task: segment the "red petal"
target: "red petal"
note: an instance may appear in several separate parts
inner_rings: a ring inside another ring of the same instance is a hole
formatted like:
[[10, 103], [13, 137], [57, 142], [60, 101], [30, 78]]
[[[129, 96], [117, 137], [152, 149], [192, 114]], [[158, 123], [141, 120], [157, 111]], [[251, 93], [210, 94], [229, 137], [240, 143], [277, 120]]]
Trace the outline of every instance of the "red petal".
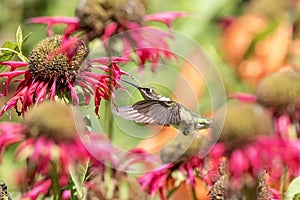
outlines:
[[186, 14], [188, 13], [180, 12], [163, 12], [159, 13], [156, 13], [148, 15], [145, 18], [146, 21], [156, 21], [164, 23], [169, 27], [171, 27], [171, 25], [172, 21], [176, 19], [176, 18], [180, 18], [188, 15]]
[[37, 87], [36, 92], [36, 99], [35, 106], [40, 102], [44, 100], [46, 98], [48, 83], [41, 82]]
[[108, 39], [114, 34], [116, 33], [118, 26], [118, 24], [116, 23], [110, 23], [106, 28], [103, 35], [102, 35], [101, 39], [102, 41], [106, 41]]
[[5, 62], [0, 62], [1, 65], [5, 65], [10, 67], [10, 71], [13, 71], [17, 68], [27, 66], [28, 64], [27, 62], [15, 61], [3, 61]]
[[79, 99], [78, 95], [77, 95], [75, 90], [71, 83], [69, 81], [68, 83], [68, 88], [69, 88], [71, 92], [71, 96], [73, 100], [74, 101], [76, 106], [80, 105], [79, 104]]
[[55, 24], [65, 24], [68, 26], [66, 30], [65, 31], [65, 35], [68, 36], [72, 33], [71, 32], [79, 28], [79, 18], [75, 17], [54, 16], [53, 16], [45, 16], [41, 17], [37, 17], [28, 19], [27, 21], [30, 23], [47, 24], [47, 35], [49, 36], [53, 35], [53, 31], [52, 29]]
[[235, 98], [243, 102], [255, 102], [256, 100], [256, 96], [252, 94], [240, 93], [233, 93], [235, 94], [231, 94], [227, 97], [230, 98]]
[[55, 16], [44, 16], [40, 17], [37, 17], [31, 18], [27, 20], [29, 23], [49, 24], [57, 24], [61, 23], [66, 24], [75, 24], [79, 23], [79, 18], [75, 17], [56, 16]]

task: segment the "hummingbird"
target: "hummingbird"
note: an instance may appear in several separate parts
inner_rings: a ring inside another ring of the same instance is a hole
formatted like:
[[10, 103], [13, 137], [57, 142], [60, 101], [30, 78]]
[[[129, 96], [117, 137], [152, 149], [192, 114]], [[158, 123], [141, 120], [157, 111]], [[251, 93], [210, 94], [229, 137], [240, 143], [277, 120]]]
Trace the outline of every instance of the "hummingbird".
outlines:
[[185, 135], [188, 135], [194, 131], [210, 128], [209, 127], [212, 122], [212, 119], [199, 115], [191, 111], [184, 106], [176, 102], [169, 98], [165, 97], [161, 95], [152, 87], [141, 87], [127, 81], [123, 80], [122, 81], [127, 83], [138, 89], [144, 99], [135, 103], [131, 106], [126, 106], [118, 108], [116, 112], [117, 115], [129, 120], [132, 120], [138, 123], [156, 125], [168, 126], [172, 125]]

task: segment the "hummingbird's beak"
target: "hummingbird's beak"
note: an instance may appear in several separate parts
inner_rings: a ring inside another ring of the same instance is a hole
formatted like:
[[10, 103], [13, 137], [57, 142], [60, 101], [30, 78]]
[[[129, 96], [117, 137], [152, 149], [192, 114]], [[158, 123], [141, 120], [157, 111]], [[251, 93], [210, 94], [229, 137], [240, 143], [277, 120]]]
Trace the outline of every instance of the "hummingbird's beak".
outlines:
[[132, 83], [125, 80], [121, 79], [122, 81], [133, 86], [133, 87], [140, 88], [140, 87]]

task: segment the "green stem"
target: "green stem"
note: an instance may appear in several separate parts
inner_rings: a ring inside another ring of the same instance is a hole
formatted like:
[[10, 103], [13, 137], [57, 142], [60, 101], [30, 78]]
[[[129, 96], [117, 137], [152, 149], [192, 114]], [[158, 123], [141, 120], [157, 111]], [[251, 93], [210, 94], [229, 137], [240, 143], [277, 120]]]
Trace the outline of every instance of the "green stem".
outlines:
[[175, 187], [171, 190], [169, 191], [166, 197], [168, 199], [176, 192], [179, 187], [180, 186], [177, 186]]
[[109, 101], [107, 101], [105, 106], [106, 108], [106, 118], [108, 119], [107, 122], [107, 130], [108, 138], [111, 139], [113, 138], [113, 116], [111, 110], [112, 109], [111, 106], [111, 102]]
[[108, 67], [109, 67], [109, 73], [108, 71], [109, 79], [108, 88], [109, 94], [109, 98], [106, 105], [106, 111], [108, 122], [108, 138], [111, 139], [113, 138], [113, 117], [111, 103], [111, 96], [113, 92], [113, 76], [112, 61], [111, 59], [112, 55], [110, 45], [107, 46], [105, 45], [106, 50], [107, 54], [110, 59], [110, 63]]
[[287, 179], [286, 181], [287, 177], [287, 168], [284, 168], [282, 177], [281, 178], [281, 187], [280, 191], [281, 189], [280, 193], [281, 191], [280, 199], [282, 200], [286, 199], [284, 197], [285, 191], [286, 193], [285, 189], [287, 184]]
[[197, 200], [198, 199], [196, 194], [195, 187], [192, 187], [192, 192], [193, 200]]
[[51, 185], [53, 192], [53, 200], [58, 200], [60, 196], [61, 193], [59, 183], [59, 174], [58, 172], [56, 163], [52, 162], [51, 163], [51, 168], [52, 166], [51, 173], [51, 179], [52, 187]]

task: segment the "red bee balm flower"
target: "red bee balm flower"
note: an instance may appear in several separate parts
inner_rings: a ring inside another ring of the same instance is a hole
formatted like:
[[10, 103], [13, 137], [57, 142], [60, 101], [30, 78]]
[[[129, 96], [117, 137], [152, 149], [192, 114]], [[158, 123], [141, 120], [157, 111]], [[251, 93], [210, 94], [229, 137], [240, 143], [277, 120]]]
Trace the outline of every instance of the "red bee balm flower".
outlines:
[[[178, 187], [178, 183], [184, 183], [188, 185], [194, 191], [198, 185], [196, 180], [200, 178], [204, 180], [204, 173], [207, 173], [203, 170], [204, 160], [198, 156], [199, 149], [203, 141], [201, 137], [196, 137], [187, 149], [186, 148], [188, 144], [189, 139], [194, 139], [192, 138], [187, 139], [183, 138], [177, 138], [172, 142], [168, 148], [163, 149], [160, 153], [161, 160], [165, 165], [156, 170], [150, 171], [146, 173], [139, 178], [139, 181], [143, 189], [146, 190], [152, 196], [157, 192], [159, 192], [161, 199], [164, 200], [166, 199], [166, 193], [170, 193], [171, 190]], [[170, 182], [175, 182], [174, 185], [167, 184]], [[166, 186], [171, 186], [170, 191]]]
[[160, 22], [166, 24], [170, 29], [172, 20], [185, 16], [187, 14], [180, 12], [168, 12], [146, 15], [144, 2], [142, 0], [108, 1], [99, 1], [91, 0], [80, 2], [76, 10], [76, 17], [62, 17], [58, 16], [50, 17], [38, 17], [29, 19], [29, 23], [36, 23], [47, 24], [47, 34], [53, 34], [52, 27], [56, 24], [67, 24], [64, 34], [66, 37], [70, 36], [74, 32], [83, 30], [87, 33], [86, 38], [88, 41], [100, 36], [102, 41], [106, 41], [111, 37], [119, 33], [125, 32], [119, 36], [123, 41], [123, 55], [129, 56], [134, 51], [139, 59], [139, 63], [143, 66], [148, 61], [152, 63], [152, 70], [155, 71], [160, 56], [167, 59], [175, 57], [173, 53], [171, 53], [167, 40], [172, 38], [172, 34], [147, 26], [144, 22], [153, 21]]
[[[70, 171], [71, 167], [86, 163], [89, 158], [89, 154], [86, 150], [77, 133], [77, 129], [76, 125], [80, 127], [81, 121], [78, 119], [75, 126], [75, 116], [70, 107], [60, 103], [50, 102], [43, 102], [26, 114], [26, 118], [24, 124], [14, 123], [0, 123], [0, 152], [5, 153], [5, 148], [9, 148], [14, 144], [18, 144], [16, 151], [16, 160], [27, 160], [26, 177], [26, 181], [27, 187], [25, 189], [27, 193], [24, 194], [24, 198], [27, 197], [30, 199], [36, 199], [37, 196], [49, 194], [49, 190], [53, 189], [55, 184], [52, 180], [57, 180], [60, 188], [62, 189], [67, 185], [70, 180]], [[54, 115], [57, 120], [52, 120]]]
[[[238, 190], [246, 186], [252, 185], [258, 172], [263, 169], [267, 170], [268, 173], [272, 179], [278, 179], [286, 169], [290, 175], [297, 175], [299, 170], [300, 154], [298, 146], [299, 140], [292, 141], [284, 140], [274, 133], [272, 119], [266, 109], [256, 103], [234, 102], [226, 104], [226, 116], [219, 142], [213, 147], [209, 155], [213, 168], [217, 168], [220, 160], [224, 157], [227, 158], [228, 164], [228, 169], [231, 175], [231, 187]], [[216, 111], [214, 124], [212, 127], [212, 131], [214, 131], [214, 126], [222, 122], [220, 113]], [[241, 114], [243, 112], [243, 120], [240, 120]]]
[[[55, 100], [55, 97], [62, 98], [66, 100], [72, 100], [77, 106], [79, 103], [79, 97], [74, 90], [77, 84], [82, 90], [85, 103], [89, 104], [92, 95], [94, 95], [95, 109], [97, 115], [101, 99], [109, 99], [112, 94], [113, 87], [118, 86], [117, 81], [120, 81], [120, 76], [127, 73], [120, 70], [117, 62], [127, 61], [126, 59], [118, 58], [102, 58], [95, 60], [89, 60], [87, 57], [89, 50], [84, 42], [75, 37], [69, 38], [64, 38], [58, 34], [41, 41], [32, 51], [30, 54], [28, 63], [12, 61], [4, 62], [0, 62], [0, 64], [10, 67], [10, 71], [0, 73], [0, 77], [7, 78], [4, 95], [7, 95], [10, 82], [17, 76], [24, 75], [24, 79], [20, 80], [16, 91], [14, 95], [4, 106], [0, 112], [0, 117], [8, 110], [13, 107], [16, 109], [19, 114], [24, 114], [28, 107], [33, 104], [36, 104], [46, 99]], [[100, 74], [91, 69], [99, 69], [105, 72]], [[19, 100], [21, 103], [21, 111], [18, 111], [17, 106]], [[23, 66], [27, 66], [26, 70], [15, 70]], [[98, 63], [102, 65], [95, 66], [91, 63]]]

